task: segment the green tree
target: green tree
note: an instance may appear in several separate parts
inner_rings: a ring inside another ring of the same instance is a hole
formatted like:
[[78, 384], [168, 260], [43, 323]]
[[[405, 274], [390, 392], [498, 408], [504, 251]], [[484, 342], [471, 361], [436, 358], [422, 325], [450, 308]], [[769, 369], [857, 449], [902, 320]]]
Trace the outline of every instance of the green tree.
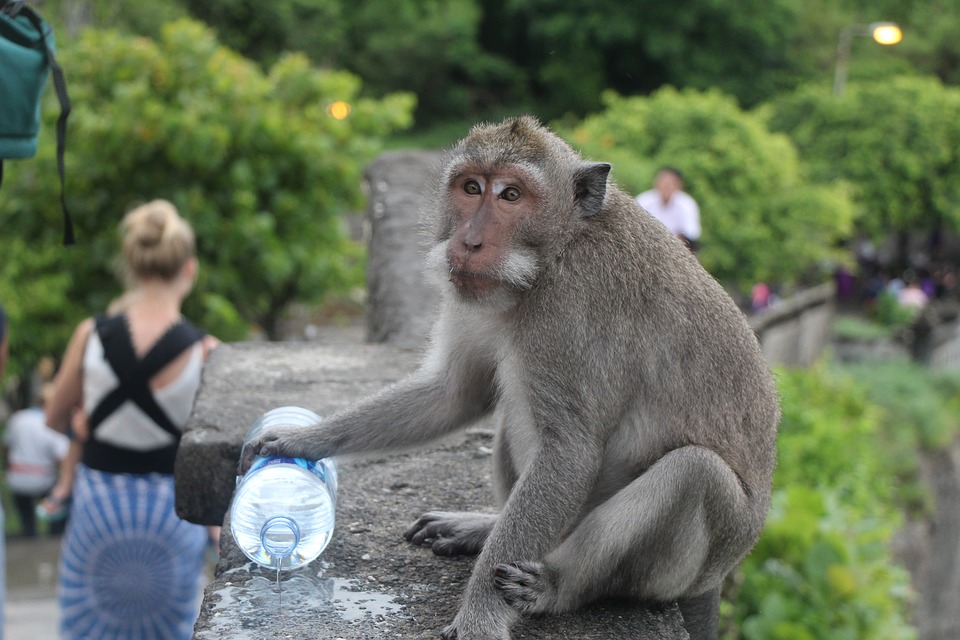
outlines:
[[[628, 2], [609, 0], [485, 0], [483, 6], [502, 5], [502, 10], [489, 12], [480, 39], [511, 53], [512, 59], [521, 61], [547, 115], [579, 114], [598, 109], [600, 92], [609, 87], [624, 95], [646, 94], [666, 84], [684, 88], [718, 88], [750, 106], [817, 73], [832, 59], [835, 38], [823, 39], [823, 22], [844, 22], [828, 0], [738, 0], [722, 3], [711, 0], [691, 0], [679, 5], [651, 0]], [[489, 33], [506, 32], [499, 38]]]
[[68, 38], [76, 37], [82, 29], [89, 27], [118, 29], [126, 32], [158, 38], [162, 26], [168, 22], [185, 17], [189, 14], [180, 0], [153, 0], [148, 3], [125, 0], [44, 0], [40, 5], [44, 16], [54, 27], [57, 39], [61, 44]]
[[504, 57], [486, 52], [477, 42], [482, 9], [478, 0], [409, 0], [400, 3], [390, 0], [296, 0], [266, 5], [248, 0], [211, 0], [189, 5], [190, 12], [212, 25], [227, 44], [261, 63], [270, 63], [285, 51], [301, 51], [318, 64], [331, 65], [356, 73], [364, 79], [366, 95], [379, 96], [395, 91], [412, 91], [418, 95], [417, 117], [429, 121], [439, 118], [459, 117], [504, 101], [517, 101], [525, 84], [521, 72]]
[[771, 133], [757, 115], [740, 109], [733, 98], [714, 90], [704, 92], [664, 88], [648, 98], [626, 98], [610, 93], [604, 95], [605, 110], [584, 120], [567, 135], [589, 157], [614, 162], [613, 177], [632, 194], [649, 188], [657, 166], [673, 165], [684, 171], [687, 189], [700, 204], [703, 229], [702, 248], [699, 255], [705, 267], [720, 280], [746, 291], [757, 281], [792, 285], [823, 261], [840, 258], [832, 247], [852, 229], [853, 209], [842, 184], [810, 185], [793, 145], [785, 135]]
[[864, 24], [876, 21], [895, 21], [902, 27], [904, 40], [895, 47], [878, 47], [865, 39], [861, 39], [860, 48], [851, 64], [850, 73], [852, 78], [882, 81], [898, 70], [902, 70], [902, 63], [906, 62], [921, 74], [938, 76], [945, 84], [960, 85], [960, 23], [955, 18], [960, 12], [960, 0], [842, 0], [838, 3], [850, 17], [847, 24], [857, 23]]
[[346, 47], [338, 60], [339, 64], [363, 77], [373, 95], [406, 89], [418, 95], [418, 118], [461, 117], [466, 112], [475, 112], [499, 102], [518, 100], [524, 85], [519, 71], [503, 57], [486, 52], [478, 44], [478, 33], [482, 13], [477, 0], [407, 0], [401, 3], [390, 0], [351, 0], [347, 11]]
[[960, 229], [960, 122], [960, 89], [947, 87], [933, 77], [895, 77], [882, 82], [850, 83], [842, 96], [833, 96], [825, 86], [807, 86], [770, 102], [763, 112], [771, 129], [788, 133], [812, 169], [811, 177], [824, 184], [841, 178], [854, 186], [852, 193], [861, 214], [858, 219], [859, 230], [879, 239], [892, 232], [928, 231], [939, 228]]
[[[64, 323], [64, 318], [78, 318], [84, 313], [80, 304], [68, 296], [70, 273], [62, 267], [63, 251], [56, 241], [35, 242], [6, 224], [0, 224], [4, 258], [0, 263], [0, 301], [9, 317], [10, 327], [10, 361], [5, 375], [10, 379], [19, 379], [29, 373], [43, 355], [59, 355], [65, 346], [73, 327]], [[4, 202], [4, 193], [0, 190], [0, 209]], [[8, 162], [5, 166], [6, 171], [13, 164]]]
[[346, 19], [350, 14], [340, 0], [287, 0], [267, 3], [250, 0], [211, 0], [187, 3], [187, 8], [195, 17], [204, 21], [216, 30], [222, 42], [247, 57], [269, 65], [285, 52], [298, 51], [308, 54], [316, 63], [334, 64], [344, 44]]
[[[49, 253], [59, 243], [56, 172], [52, 144], [43, 143], [37, 159], [9, 164], [0, 200], [0, 226], [4, 240], [19, 238], [38, 248], [35, 256], [25, 249], [13, 255], [25, 264], [3, 269], [5, 290], [21, 289], [30, 301], [41, 293], [72, 301], [61, 306], [62, 316], [40, 317], [26, 308], [16, 314], [18, 334], [26, 339], [27, 326], [68, 332], [80, 314], [98, 311], [118, 292], [113, 261], [118, 249], [117, 223], [131, 205], [160, 196], [173, 201], [196, 229], [202, 270], [197, 292], [187, 300], [186, 313], [226, 340], [245, 336], [247, 323], [257, 323], [273, 338], [286, 308], [293, 302], [309, 303], [362, 284], [362, 250], [348, 239], [343, 215], [362, 206], [361, 171], [387, 134], [410, 124], [413, 97], [399, 93], [377, 100], [359, 98], [360, 81], [350, 73], [314, 70], [303, 55], [284, 56], [265, 75], [259, 67], [218, 44], [212, 33], [198, 23], [184, 20], [166, 25], [159, 41], [91, 29], [60, 51], [69, 73], [73, 109], [68, 136], [68, 197], [77, 228], [78, 246]], [[327, 106], [338, 99], [353, 104], [349, 117], [340, 121], [327, 114]], [[58, 107], [48, 94], [45, 133], [52, 130]], [[20, 274], [50, 274], [48, 289], [21, 278]], [[52, 277], [67, 273], [67, 282]], [[37, 324], [48, 319], [57, 325]]]

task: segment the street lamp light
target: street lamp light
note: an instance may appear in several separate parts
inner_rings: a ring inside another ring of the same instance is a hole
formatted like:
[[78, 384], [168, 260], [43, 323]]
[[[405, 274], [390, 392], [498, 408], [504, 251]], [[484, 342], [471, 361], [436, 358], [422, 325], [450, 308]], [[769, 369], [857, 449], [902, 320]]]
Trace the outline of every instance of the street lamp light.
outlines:
[[851, 25], [841, 30], [839, 36], [836, 61], [834, 85], [833, 91], [835, 95], [841, 95], [845, 87], [847, 76], [847, 67], [851, 51], [852, 39], [855, 35], [872, 37], [877, 43], [885, 45], [895, 45], [902, 40], [902, 31], [896, 23], [890, 22], [875, 22], [868, 24]]

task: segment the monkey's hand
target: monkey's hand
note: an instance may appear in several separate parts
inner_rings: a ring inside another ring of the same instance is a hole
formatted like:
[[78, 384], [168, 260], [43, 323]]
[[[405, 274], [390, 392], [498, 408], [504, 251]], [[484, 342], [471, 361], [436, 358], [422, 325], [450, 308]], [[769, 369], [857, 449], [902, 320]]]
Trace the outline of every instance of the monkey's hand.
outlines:
[[465, 591], [461, 606], [451, 625], [442, 632], [441, 637], [446, 639], [453, 638], [460, 640], [510, 640], [509, 628], [518, 616], [518, 611], [507, 603], [494, 583], [493, 567], [484, 571], [484, 558], [489, 554], [490, 548], [484, 550], [477, 562], [472, 578]]
[[404, 534], [405, 539], [416, 545], [430, 544], [432, 551], [437, 555], [445, 556], [464, 555], [474, 555], [479, 553], [490, 532], [493, 528], [499, 516], [495, 514], [489, 514], [466, 512], [452, 512], [434, 511], [423, 514]]
[[510, 605], [522, 614], [529, 615], [549, 611], [551, 603], [556, 599], [555, 575], [542, 562], [518, 561], [513, 563], [497, 565], [494, 570], [494, 584], [506, 603]]
[[315, 460], [331, 455], [333, 449], [326, 443], [325, 432], [325, 427], [322, 423], [315, 426], [305, 428], [292, 428], [276, 427], [265, 431], [243, 446], [237, 474], [243, 475], [251, 467], [255, 458], [259, 456], [282, 456], [294, 458], [300, 457]]
[[446, 640], [456, 639], [459, 640], [511, 640], [508, 626], [504, 623], [502, 626], [487, 622], [476, 621], [472, 624], [465, 620], [461, 621], [462, 609], [453, 623], [443, 630], [440, 637]]

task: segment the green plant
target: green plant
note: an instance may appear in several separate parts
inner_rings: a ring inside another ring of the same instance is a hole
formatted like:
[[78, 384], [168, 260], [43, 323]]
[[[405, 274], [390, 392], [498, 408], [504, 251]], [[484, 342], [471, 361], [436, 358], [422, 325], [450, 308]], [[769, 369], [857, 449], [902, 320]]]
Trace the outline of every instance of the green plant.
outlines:
[[742, 616], [739, 636], [747, 640], [819, 640], [823, 638], [846, 640], [906, 640], [916, 637], [916, 631], [907, 623], [911, 597], [908, 574], [891, 560], [888, 544], [898, 522], [894, 514], [880, 512], [871, 517], [862, 517], [862, 506], [852, 506], [835, 490], [825, 487], [793, 486], [775, 491], [773, 504], [763, 536], [740, 570], [740, 583], [735, 608]]
[[894, 329], [899, 329], [904, 328], [910, 325], [918, 314], [916, 309], [906, 307], [900, 304], [895, 294], [885, 290], [877, 295], [872, 315], [879, 324]]
[[869, 400], [881, 409], [879, 423], [883, 437], [896, 451], [940, 450], [960, 433], [960, 414], [957, 410], [960, 402], [960, 374], [932, 371], [927, 367], [905, 360], [888, 360], [879, 362], [846, 365], [838, 370], [857, 380]]
[[846, 259], [834, 246], [852, 229], [854, 211], [843, 183], [810, 185], [805, 168], [787, 135], [771, 133], [758, 115], [742, 110], [733, 98], [716, 90], [698, 91], [666, 87], [647, 97], [623, 97], [609, 92], [604, 94], [604, 109], [563, 134], [588, 157], [613, 163], [613, 179], [632, 194], [650, 188], [656, 167], [673, 164], [684, 172], [686, 188], [700, 205], [703, 228], [702, 247], [698, 255], [705, 267], [723, 283], [734, 285], [746, 294], [756, 282], [776, 283], [788, 288], [822, 265]]
[[911, 593], [907, 573], [893, 563], [888, 542], [902, 520], [896, 500], [896, 479], [887, 466], [895, 446], [882, 436], [882, 409], [871, 403], [863, 386], [848, 374], [820, 367], [807, 370], [779, 371], [778, 380], [783, 412], [779, 440], [779, 464], [775, 475], [772, 507], [758, 544], [729, 582], [722, 611], [727, 640], [801, 640], [838, 639], [905, 640], [917, 636], [908, 622]]
[[842, 341], [851, 341], [868, 342], [891, 339], [894, 333], [889, 326], [861, 317], [846, 315], [836, 317], [833, 327], [833, 337]]

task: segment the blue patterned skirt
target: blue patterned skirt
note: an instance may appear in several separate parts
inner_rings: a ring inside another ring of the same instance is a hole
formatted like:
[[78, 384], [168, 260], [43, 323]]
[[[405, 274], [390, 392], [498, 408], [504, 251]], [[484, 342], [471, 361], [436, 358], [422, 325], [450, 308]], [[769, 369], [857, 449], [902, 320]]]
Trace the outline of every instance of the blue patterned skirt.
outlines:
[[182, 520], [175, 514], [173, 476], [157, 474], [118, 474], [93, 470], [81, 464], [77, 468], [71, 511], [61, 552], [59, 592], [62, 639], [115, 640], [190, 639], [196, 619], [200, 581], [202, 576], [206, 538], [206, 528]]

